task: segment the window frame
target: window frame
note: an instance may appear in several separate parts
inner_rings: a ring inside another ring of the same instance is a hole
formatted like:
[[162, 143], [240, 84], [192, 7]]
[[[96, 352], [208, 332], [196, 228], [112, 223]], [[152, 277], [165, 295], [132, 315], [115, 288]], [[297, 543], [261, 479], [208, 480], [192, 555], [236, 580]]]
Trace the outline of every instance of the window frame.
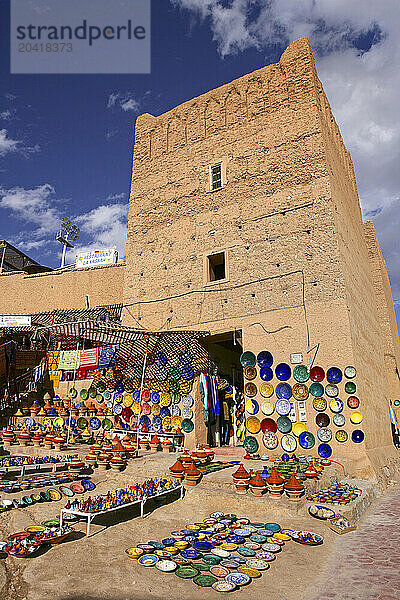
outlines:
[[[204, 266], [203, 275], [204, 285], [213, 285], [218, 284], [229, 281], [229, 263], [228, 254], [227, 250], [215, 250], [205, 254], [204, 259]], [[225, 277], [220, 279], [211, 280], [211, 263], [210, 258], [213, 256], [219, 255], [222, 254], [224, 258]]]
[[[215, 192], [221, 190], [224, 186], [226, 182], [225, 172], [224, 165], [223, 161], [220, 161], [209, 165], [209, 192]], [[216, 167], [220, 167], [220, 186], [218, 187], [213, 188], [213, 169]]]

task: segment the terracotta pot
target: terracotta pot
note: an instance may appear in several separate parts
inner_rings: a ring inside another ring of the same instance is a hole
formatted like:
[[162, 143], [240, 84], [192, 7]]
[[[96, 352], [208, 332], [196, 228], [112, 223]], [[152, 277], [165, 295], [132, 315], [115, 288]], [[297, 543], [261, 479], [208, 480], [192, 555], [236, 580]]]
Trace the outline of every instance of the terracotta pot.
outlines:
[[143, 450], [147, 450], [149, 446], [148, 441], [145, 439], [141, 439], [139, 442], [140, 449]]
[[201, 478], [201, 473], [197, 468], [193, 462], [192, 464], [185, 472], [185, 481], [186, 485], [192, 487], [196, 485], [198, 485], [197, 484]]
[[250, 490], [254, 496], [259, 497], [261, 497], [265, 491], [266, 487], [266, 485], [264, 481], [261, 477], [259, 473], [255, 473], [257, 474], [251, 478], [249, 482], [249, 486]]
[[122, 471], [126, 466], [126, 462], [122, 458], [118, 456], [114, 456], [110, 461], [110, 466], [112, 470], [117, 471]]
[[249, 472], [248, 472], [241, 463], [238, 468], [232, 475], [232, 476], [236, 490], [236, 493], [243, 495], [247, 493], [247, 487], [251, 477]]
[[94, 453], [92, 452], [85, 457], [85, 462], [90, 466], [93, 468], [96, 468], [97, 464], [97, 455]]
[[267, 481], [267, 485], [269, 494], [271, 498], [280, 498], [283, 492], [284, 482], [283, 478], [279, 476], [275, 469], [272, 469], [270, 476]]
[[168, 453], [172, 452], [173, 448], [171, 441], [167, 440], [166, 441], [162, 443], [162, 449], [163, 453]]

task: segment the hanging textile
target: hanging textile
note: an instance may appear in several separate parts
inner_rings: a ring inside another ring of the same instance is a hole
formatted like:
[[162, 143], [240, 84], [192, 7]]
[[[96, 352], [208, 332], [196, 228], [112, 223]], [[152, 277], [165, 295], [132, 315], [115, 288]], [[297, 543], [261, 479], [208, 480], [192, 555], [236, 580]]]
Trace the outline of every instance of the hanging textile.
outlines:
[[119, 345], [109, 345], [99, 348], [98, 365], [98, 369], [103, 369], [107, 368], [112, 365], [118, 353]]
[[79, 369], [92, 369], [97, 368], [98, 364], [99, 356], [99, 351], [98, 347], [93, 349], [85, 350], [81, 351], [80, 356], [80, 364]]
[[6, 374], [6, 363], [5, 350], [3, 346], [1, 346], [0, 349], [0, 377], [5, 376]]
[[79, 368], [80, 364], [80, 352], [75, 350], [71, 350], [67, 351], [61, 351], [60, 354], [59, 364], [58, 366], [59, 370], [63, 370], [72, 371]]

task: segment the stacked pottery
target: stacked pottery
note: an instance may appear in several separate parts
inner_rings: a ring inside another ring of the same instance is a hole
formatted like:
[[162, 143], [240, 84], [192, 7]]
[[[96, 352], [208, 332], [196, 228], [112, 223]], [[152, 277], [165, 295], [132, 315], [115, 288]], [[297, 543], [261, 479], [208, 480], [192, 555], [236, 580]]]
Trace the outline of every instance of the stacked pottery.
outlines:
[[84, 469], [85, 465], [83, 461], [77, 456], [76, 455], [71, 461], [68, 466], [69, 470], [74, 476], [79, 475], [82, 469]]
[[15, 438], [15, 436], [13, 430], [9, 427], [2, 433], [4, 447], [10, 447]]
[[263, 480], [258, 472], [250, 479], [249, 484], [249, 486], [250, 490], [254, 496], [258, 497], [262, 496], [266, 488], [266, 484], [264, 480]]
[[113, 452], [120, 456], [121, 458], [125, 457], [126, 450], [124, 446], [122, 444], [118, 438], [117, 441], [113, 448]]
[[101, 445], [99, 443], [95, 443], [90, 447], [91, 453], [95, 455], [96, 456], [100, 454], [102, 449]]
[[235, 487], [238, 494], [246, 494], [249, 481], [251, 477], [250, 473], [244, 468], [243, 464], [240, 464], [238, 468], [232, 475], [234, 482]]
[[139, 443], [140, 449], [143, 450], [147, 450], [148, 448], [148, 440], [145, 438], [140, 438]]
[[309, 466], [305, 472], [304, 470], [304, 474], [307, 479], [314, 479], [318, 478], [319, 474], [318, 473], [313, 466], [314, 465], [309, 465]]
[[283, 478], [273, 468], [267, 481], [268, 492], [271, 498], [280, 498], [283, 492], [284, 482]]
[[53, 445], [53, 435], [50, 433], [49, 433], [45, 436], [44, 441], [44, 445], [46, 449], [52, 449]]
[[289, 480], [284, 484], [284, 489], [290, 501], [295, 502], [300, 502], [301, 496], [304, 492], [304, 485], [300, 479], [293, 473]]
[[65, 444], [65, 440], [63, 436], [59, 435], [58, 435], [53, 439], [55, 447], [55, 448], [57, 451], [61, 451], [62, 446]]
[[98, 455], [97, 460], [99, 470], [106, 470], [108, 466], [109, 458], [108, 454], [102, 452]]
[[94, 469], [97, 465], [97, 456], [92, 450], [85, 458], [86, 463]]
[[185, 481], [186, 485], [192, 487], [196, 485], [199, 481], [201, 477], [201, 473], [197, 467], [195, 465], [193, 461], [191, 465], [186, 469], [185, 470]]
[[168, 453], [172, 452], [173, 448], [172, 442], [168, 439], [164, 441], [163, 441], [161, 445], [162, 445], [162, 449], [163, 453]]
[[203, 448], [203, 451], [207, 452], [208, 456], [209, 463], [210, 461], [211, 463], [214, 458], [215, 454], [213, 450], [211, 449], [209, 445], [205, 445]]
[[136, 447], [132, 442], [125, 444], [125, 447], [127, 458], [131, 458], [135, 456], [137, 448]]
[[150, 443], [150, 448], [151, 452], [157, 452], [159, 448], [160, 444], [160, 441], [156, 434], [151, 438]]
[[34, 434], [32, 438], [33, 446], [38, 447], [40, 447], [41, 443], [41, 436], [37, 433], [35, 434]]
[[126, 466], [126, 461], [121, 458], [122, 457], [117, 454], [110, 460], [110, 466], [112, 470], [117, 471], [122, 471]]
[[200, 464], [206, 464], [209, 460], [208, 455], [209, 457], [208, 453], [202, 450], [198, 450], [196, 453], [192, 453], [192, 457], [193, 456], [198, 460]]
[[17, 434], [17, 436], [18, 440], [21, 445], [25, 447], [28, 446], [31, 439], [31, 438], [30, 434], [26, 431], [22, 431]]
[[184, 469], [188, 468], [193, 462], [193, 460], [189, 453], [186, 450], [180, 457], [180, 461], [183, 466]]
[[176, 462], [170, 467], [169, 468], [170, 473], [171, 472], [172, 476], [176, 481], [177, 483], [181, 483], [183, 479], [185, 476], [185, 472], [182, 464], [179, 458], [178, 458]]

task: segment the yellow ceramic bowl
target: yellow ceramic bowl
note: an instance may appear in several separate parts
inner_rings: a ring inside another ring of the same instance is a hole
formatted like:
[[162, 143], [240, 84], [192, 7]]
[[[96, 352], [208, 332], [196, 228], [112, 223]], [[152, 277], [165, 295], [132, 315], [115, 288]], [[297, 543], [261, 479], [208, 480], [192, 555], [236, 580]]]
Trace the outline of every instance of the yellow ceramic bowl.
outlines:
[[307, 431], [307, 426], [302, 422], [295, 422], [292, 426], [292, 430], [293, 434], [297, 437], [302, 433], [306, 431]]
[[174, 543], [174, 546], [180, 550], [183, 550], [187, 548], [189, 544], [187, 541], [181, 540], [179, 540]]
[[191, 530], [194, 531], [198, 531], [200, 530], [200, 526], [195, 524], [189, 524], [185, 526], [187, 527], [186, 528]]
[[178, 553], [180, 551], [178, 547], [172, 546], [166, 546], [164, 550], [172, 555], [174, 555]]
[[290, 541], [291, 539], [289, 535], [282, 533], [278, 532], [280, 533], [274, 533], [273, 538], [284, 541]]
[[131, 560], [137, 560], [143, 553], [144, 555], [144, 551], [142, 548], [132, 547], [125, 550], [126, 553]]
[[359, 424], [362, 422], [363, 418], [362, 413], [359, 411], [353, 411], [350, 416], [350, 419], [351, 423], [355, 424]]

